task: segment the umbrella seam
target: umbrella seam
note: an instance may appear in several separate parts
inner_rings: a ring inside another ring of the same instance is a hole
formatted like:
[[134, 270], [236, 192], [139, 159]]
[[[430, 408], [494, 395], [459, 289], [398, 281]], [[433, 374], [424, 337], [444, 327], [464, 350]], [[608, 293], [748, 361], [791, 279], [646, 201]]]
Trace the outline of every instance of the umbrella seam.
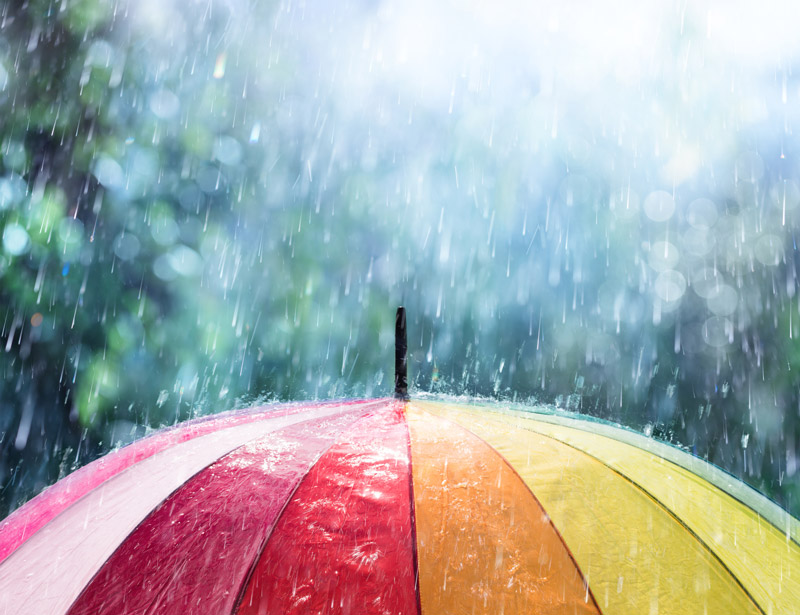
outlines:
[[414, 570], [414, 579], [417, 610], [417, 615], [422, 615], [421, 598], [419, 582], [419, 562], [417, 544], [415, 497], [413, 482], [413, 462], [411, 444], [411, 437], [407, 414], [408, 402], [403, 402], [403, 415], [406, 432], [406, 436], [408, 451], [408, 474], [410, 509], [410, 514], [412, 538], [412, 559]]

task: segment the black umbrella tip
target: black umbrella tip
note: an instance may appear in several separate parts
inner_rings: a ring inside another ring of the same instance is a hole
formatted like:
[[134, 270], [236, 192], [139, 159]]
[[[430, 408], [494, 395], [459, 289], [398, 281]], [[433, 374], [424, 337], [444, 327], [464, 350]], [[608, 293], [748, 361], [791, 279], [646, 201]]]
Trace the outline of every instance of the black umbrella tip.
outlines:
[[395, 341], [395, 385], [394, 398], [409, 401], [407, 370], [407, 328], [406, 309], [402, 306], [398, 306], [396, 314]]

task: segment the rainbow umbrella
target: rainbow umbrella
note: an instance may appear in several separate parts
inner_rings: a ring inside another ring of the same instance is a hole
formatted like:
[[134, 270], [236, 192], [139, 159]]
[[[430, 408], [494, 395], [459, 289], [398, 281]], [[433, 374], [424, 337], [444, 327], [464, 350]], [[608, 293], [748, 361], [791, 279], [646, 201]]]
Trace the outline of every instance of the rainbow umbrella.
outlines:
[[[400, 614], [546, 613], [585, 614], [800, 614], [800, 522], [740, 481], [683, 451], [622, 428], [578, 416], [497, 405], [427, 400], [384, 399], [343, 403], [268, 406], [189, 422], [142, 439], [78, 470], [20, 508], [0, 525], [0, 614], [71, 615], [317, 613]], [[398, 370], [398, 397], [406, 397], [404, 370]]]

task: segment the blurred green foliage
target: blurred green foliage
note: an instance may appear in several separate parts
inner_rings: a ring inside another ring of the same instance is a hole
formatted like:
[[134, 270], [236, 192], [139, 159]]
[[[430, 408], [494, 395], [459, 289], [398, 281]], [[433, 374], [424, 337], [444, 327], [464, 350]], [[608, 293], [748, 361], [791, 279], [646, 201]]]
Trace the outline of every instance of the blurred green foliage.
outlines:
[[[725, 169], [670, 188], [656, 171], [656, 164], [619, 145], [619, 133], [585, 139], [578, 110], [566, 108], [557, 139], [548, 102], [535, 94], [497, 113], [476, 95], [466, 95], [454, 114], [398, 102], [406, 92], [338, 95], [334, 76], [319, 67], [301, 43], [292, 9], [267, 2], [172, 3], [32, 0], [2, 6], [0, 65], [8, 77], [0, 92], [0, 320], [0, 432], [2, 436], [0, 515], [77, 466], [160, 425], [263, 400], [386, 395], [391, 389], [393, 307], [404, 302], [410, 313], [411, 373], [415, 390], [485, 396], [526, 403], [549, 403], [617, 421], [681, 445], [738, 475], [797, 514], [800, 508], [796, 453], [800, 444], [796, 268], [794, 167], [777, 164], [755, 174], [754, 147], [768, 160], [800, 153], [792, 144], [742, 135], [728, 145], [720, 163]], [[710, 270], [732, 294], [732, 309], [696, 292], [700, 270]], [[666, 189], [680, 212], [668, 223], [648, 209], [647, 194]], [[690, 218], [699, 198], [711, 198], [714, 216], [707, 229]], [[779, 217], [787, 188], [790, 200], [788, 227]], [[673, 243], [682, 251], [679, 265], [668, 260]]]
[[[329, 226], [299, 233], [313, 206], [306, 195], [287, 198], [287, 175], [303, 171], [295, 127], [268, 123], [273, 109], [259, 106], [260, 120], [245, 120], [248, 65], [225, 61], [230, 25], [225, 6], [187, 18], [186, 30], [201, 29], [175, 57], [175, 41], [157, 40], [158, 34], [123, 14], [138, 8], [93, 0], [65, 3], [41, 1], [4, 6], [1, 62], [11, 76], [0, 97], [4, 121], [1, 129], [3, 200], [0, 212], [5, 248], [0, 261], [4, 353], [0, 354], [3, 451], [0, 473], [3, 482], [2, 511], [9, 510], [64, 472], [111, 448], [143, 434], [145, 429], [256, 400], [385, 392], [371, 367], [389, 357], [386, 342], [378, 344], [378, 333], [393, 317], [385, 308], [360, 315], [368, 300], [345, 291], [340, 306], [359, 316], [347, 326], [331, 327], [331, 311], [321, 306], [318, 296], [326, 285], [362, 268], [367, 252], [331, 251]], [[274, 96], [290, 75], [261, 86], [251, 80], [251, 95]], [[322, 326], [333, 367], [323, 369], [317, 341]], [[347, 347], [365, 347], [360, 364], [347, 357]], [[263, 122], [266, 143], [250, 134], [258, 121]], [[347, 230], [349, 215], [346, 206], [336, 220]], [[275, 9], [267, 3], [257, 14], [267, 16]], [[216, 40], [214, 49], [199, 43], [207, 38]]]

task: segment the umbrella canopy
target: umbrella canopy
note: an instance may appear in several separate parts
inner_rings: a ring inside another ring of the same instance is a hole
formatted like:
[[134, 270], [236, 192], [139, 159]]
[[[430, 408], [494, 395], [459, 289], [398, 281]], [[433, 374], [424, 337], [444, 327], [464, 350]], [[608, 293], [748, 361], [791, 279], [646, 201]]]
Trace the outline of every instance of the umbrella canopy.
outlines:
[[615, 426], [570, 415], [453, 402], [388, 400], [266, 407], [189, 422], [152, 435], [80, 469], [23, 506], [0, 525], [0, 613], [96, 614], [415, 613], [794, 614], [800, 611], [800, 523], [770, 501], [724, 472], [678, 449]]

